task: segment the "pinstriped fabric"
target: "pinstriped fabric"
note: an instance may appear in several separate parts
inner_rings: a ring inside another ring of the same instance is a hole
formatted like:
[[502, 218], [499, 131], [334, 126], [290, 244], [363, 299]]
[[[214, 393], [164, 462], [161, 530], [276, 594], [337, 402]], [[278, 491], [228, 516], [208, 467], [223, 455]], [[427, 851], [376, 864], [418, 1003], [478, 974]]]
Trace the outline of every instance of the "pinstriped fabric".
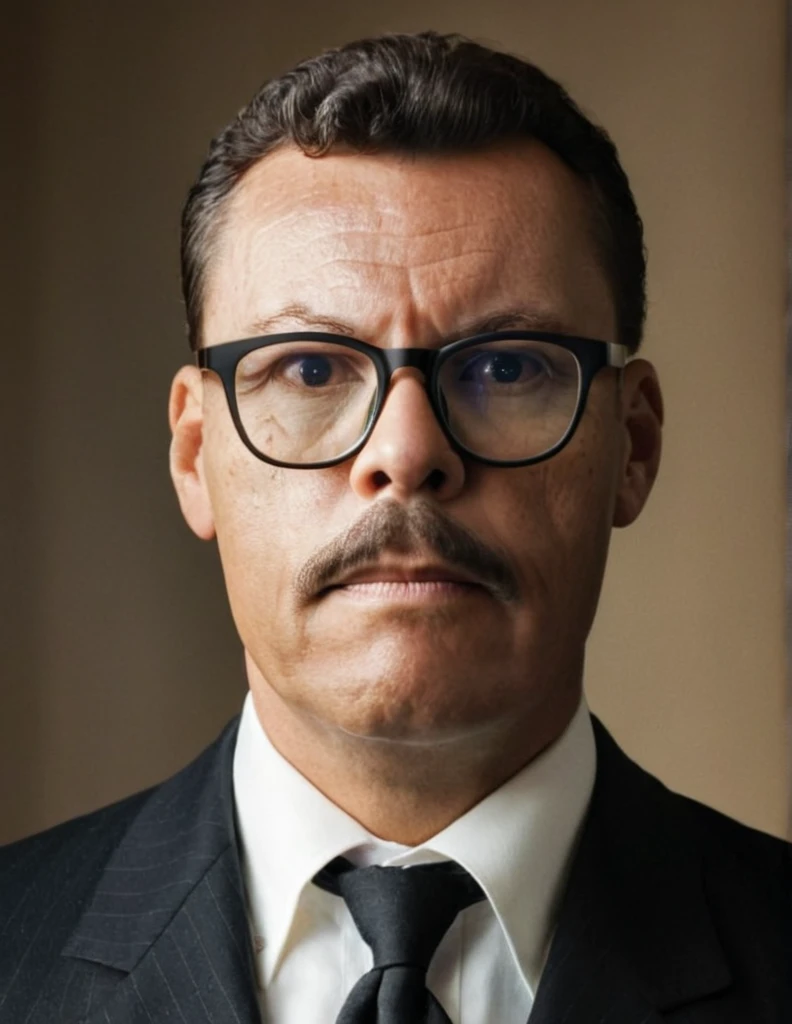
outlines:
[[158, 787], [144, 806], [109, 861], [64, 951], [65, 955], [85, 958], [122, 970], [131, 971], [171, 921], [175, 913], [221, 855], [236, 844], [229, 765], [236, 730], [229, 728], [217, 744], [181, 773]]
[[244, 906], [233, 883], [233, 851], [229, 848], [213, 866], [183, 904], [169, 925], [107, 1002], [85, 1018], [85, 1024], [98, 1024], [108, 1018], [114, 1024], [130, 1024], [147, 1021], [184, 1021], [189, 1024], [251, 1024], [260, 1020], [251, 965], [245, 940], [247, 927]]
[[53, 966], [60, 959], [60, 951], [84, 908], [87, 893], [91, 891], [129, 822], [148, 795], [140, 794], [102, 812], [69, 822], [46, 833], [17, 843], [0, 851], [0, 1023], [22, 1024], [31, 1012], [31, 995], [38, 1001]]
[[237, 721], [197, 761], [158, 788], [0, 851], [0, 897], [3, 943], [0, 947], [0, 1024], [49, 1024], [84, 1021], [180, 1020], [182, 1013], [191, 1024], [213, 1021], [259, 1021], [248, 928], [236, 847], [230, 772]]
[[[190, 857], [186, 863], [171, 855], [169, 850], [164, 852], [175, 877], [164, 883], [158, 864], [149, 861], [132, 871], [116, 866], [109, 868], [102, 888], [98, 889], [78, 931], [67, 945], [66, 954], [109, 964], [123, 970], [131, 971], [151, 945], [153, 939], [170, 924], [176, 906], [181, 905], [196, 885], [195, 874], [208, 871], [216, 857], [202, 854]], [[187, 831], [174, 842], [177, 848], [195, 838]], [[150, 849], [144, 845], [135, 851], [147, 859], [150, 855]]]
[[[188, 768], [157, 788], [0, 851], [0, 1024], [259, 1024], [250, 936], [236, 842], [231, 776], [236, 721]], [[792, 862], [789, 845], [756, 832], [668, 791], [625, 757], [600, 723], [594, 718], [599, 767], [592, 802], [561, 905], [555, 934], [529, 1024], [791, 1024], [792, 1007]]]
[[[68, 960], [63, 958], [51, 973], [46, 983], [38, 992], [34, 1001], [23, 1016], [16, 1018], [16, 1024], [53, 1024], [59, 1022], [81, 1021], [106, 1004], [119, 985], [127, 976], [124, 972], [107, 969], [85, 961]], [[5, 1020], [0, 1011], [0, 1020]]]

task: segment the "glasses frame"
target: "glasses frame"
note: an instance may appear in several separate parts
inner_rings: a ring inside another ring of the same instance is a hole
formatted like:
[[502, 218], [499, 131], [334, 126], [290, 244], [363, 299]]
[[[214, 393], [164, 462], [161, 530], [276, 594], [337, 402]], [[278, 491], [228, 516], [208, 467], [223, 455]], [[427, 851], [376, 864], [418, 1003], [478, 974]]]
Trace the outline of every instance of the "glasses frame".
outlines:
[[[222, 382], [232, 419], [242, 442], [254, 456], [271, 465], [293, 469], [315, 469], [328, 468], [348, 460], [360, 452], [372, 434], [387, 399], [392, 374], [398, 369], [406, 367], [418, 369], [423, 375], [430, 405], [448, 441], [457, 452], [486, 465], [508, 468], [532, 465], [553, 457], [569, 443], [582, 418], [593, 379], [605, 367], [624, 368], [630, 352], [625, 345], [587, 338], [550, 332], [513, 330], [484, 333], [461, 339], [438, 348], [381, 348], [351, 337], [321, 332], [305, 331], [272, 334], [220, 343], [199, 349], [195, 355], [199, 369], [215, 372]], [[293, 341], [315, 341], [347, 347], [367, 355], [375, 365], [377, 376], [377, 400], [366, 431], [354, 445], [335, 458], [315, 463], [293, 463], [281, 461], [259, 451], [249, 438], [239, 415], [235, 381], [237, 364], [249, 353], [257, 349]], [[580, 383], [575, 413], [566, 432], [556, 445], [539, 455], [519, 460], [495, 460], [477, 454], [456, 439], [443, 412], [438, 383], [440, 367], [461, 350], [488, 342], [508, 339], [540, 341], [560, 346], [574, 354], [580, 368]]]

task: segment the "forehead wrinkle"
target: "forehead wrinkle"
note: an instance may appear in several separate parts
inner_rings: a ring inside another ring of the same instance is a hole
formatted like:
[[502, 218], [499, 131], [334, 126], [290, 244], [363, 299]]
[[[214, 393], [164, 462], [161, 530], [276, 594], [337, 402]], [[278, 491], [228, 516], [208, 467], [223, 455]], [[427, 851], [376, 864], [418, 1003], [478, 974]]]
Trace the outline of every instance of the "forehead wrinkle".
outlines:
[[[445, 236], [462, 236], [461, 253], [474, 251], [495, 252], [511, 243], [510, 232], [498, 229], [499, 221], [495, 218], [462, 222], [453, 225], [437, 226], [406, 227], [402, 230], [390, 230], [377, 221], [368, 226], [349, 227], [337, 224], [330, 218], [321, 218], [319, 226], [321, 231], [310, 240], [313, 246], [330, 247], [336, 249], [345, 247], [353, 251], [361, 246], [365, 247], [367, 260], [370, 252], [376, 257], [382, 250], [408, 253], [428, 244], [434, 245]], [[491, 236], [497, 234], [500, 246], [482, 244]]]
[[[423, 240], [461, 233], [496, 231], [500, 238], [511, 233], [502, 213], [481, 211], [473, 223], [465, 211], [463, 218], [451, 223], [425, 223], [426, 204], [420, 195], [414, 208], [375, 191], [366, 194], [372, 205], [350, 203], [349, 197], [335, 202], [318, 188], [309, 190], [309, 198], [295, 193], [288, 197], [289, 209], [273, 218], [271, 212], [273, 207], [277, 210], [283, 200], [281, 195], [265, 196], [263, 202], [257, 199], [255, 190], [237, 199], [236, 208], [247, 224], [257, 221], [252, 234], [269, 233], [285, 226], [293, 238], [292, 222], [297, 221], [298, 236], [302, 237], [317, 227], [321, 236], [331, 236], [333, 242], [363, 240], [365, 244], [371, 244], [371, 240], [419, 243]], [[459, 212], [455, 205], [436, 202], [429, 207], [434, 220], [442, 219]], [[229, 230], [233, 229], [229, 218]]]
[[[330, 268], [343, 266], [361, 271], [414, 270], [465, 260], [479, 258], [493, 271], [504, 261], [500, 246], [480, 244], [480, 232], [471, 232], [470, 244], [455, 251], [425, 252], [426, 246], [439, 236], [461, 232], [462, 228], [439, 229], [420, 235], [385, 233], [373, 231], [329, 232], [319, 237], [306, 237], [305, 225], [297, 238], [292, 232], [275, 248], [298, 257], [301, 249], [309, 249], [307, 258], [300, 261], [303, 268], [308, 268], [312, 274], [323, 272]], [[238, 258], [244, 253], [260, 252], [265, 261], [270, 260], [269, 247], [273, 244], [268, 224], [264, 229], [255, 229], [246, 239], [237, 237], [234, 243], [231, 259]], [[480, 265], [478, 271], [483, 271], [486, 266]]]
[[[408, 266], [403, 266], [371, 260], [362, 261], [340, 258], [326, 262], [316, 274], [315, 280], [323, 277], [321, 270], [328, 270], [329, 281], [326, 290], [336, 298], [332, 308], [351, 309], [354, 317], [377, 324], [376, 333], [381, 333], [384, 323], [402, 322], [409, 334], [422, 333], [425, 326], [431, 323], [439, 336], [451, 329], [458, 315], [464, 315], [481, 303], [500, 306], [517, 305], [516, 298], [525, 298], [527, 289], [519, 289], [520, 295], [502, 291], [498, 286], [501, 276], [498, 264], [459, 266], [458, 261], [462, 253]], [[549, 289], [543, 289], [545, 299]]]
[[479, 249], [473, 249], [463, 252], [440, 255], [434, 258], [407, 263], [377, 259], [365, 259], [341, 256], [329, 258], [315, 268], [317, 271], [336, 266], [382, 271], [393, 270], [402, 270], [408, 272], [438, 266], [474, 255], [490, 255], [497, 250]]
[[[370, 228], [357, 228], [345, 227], [341, 229], [343, 236], [349, 237], [363, 236], [368, 239], [372, 234], [379, 238], [392, 238], [400, 241], [434, 237], [440, 235], [475, 230], [483, 225], [492, 223], [499, 224], [500, 218], [492, 217], [482, 218], [471, 230], [471, 224], [469, 220], [450, 225], [431, 227], [422, 227], [418, 230], [408, 227], [401, 231], [385, 229], [380, 223]], [[399, 218], [405, 222], [411, 219], [407, 216]]]

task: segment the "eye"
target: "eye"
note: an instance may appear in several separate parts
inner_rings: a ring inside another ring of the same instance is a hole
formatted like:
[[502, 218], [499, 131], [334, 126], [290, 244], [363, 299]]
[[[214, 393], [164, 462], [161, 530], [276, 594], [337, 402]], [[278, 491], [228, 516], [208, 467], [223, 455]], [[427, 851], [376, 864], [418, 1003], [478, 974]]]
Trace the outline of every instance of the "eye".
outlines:
[[297, 371], [304, 384], [310, 387], [317, 387], [327, 383], [331, 377], [334, 370], [329, 357], [318, 355], [311, 355], [299, 358]]
[[314, 352], [300, 352], [278, 360], [271, 372], [273, 382], [300, 389], [319, 390], [341, 386], [348, 386], [360, 382], [362, 367], [356, 363], [355, 359], [345, 354]]
[[459, 377], [461, 381], [477, 381], [481, 383], [510, 384], [529, 381], [548, 370], [542, 359], [534, 353], [491, 352], [478, 354], [465, 365]]
[[318, 344], [295, 345], [292, 341], [256, 348], [244, 356], [237, 366], [235, 380], [238, 395], [258, 395], [270, 397], [276, 393], [288, 394], [294, 399], [301, 395], [305, 397], [340, 397], [353, 394], [358, 387], [376, 385], [376, 367], [366, 356], [340, 345]]

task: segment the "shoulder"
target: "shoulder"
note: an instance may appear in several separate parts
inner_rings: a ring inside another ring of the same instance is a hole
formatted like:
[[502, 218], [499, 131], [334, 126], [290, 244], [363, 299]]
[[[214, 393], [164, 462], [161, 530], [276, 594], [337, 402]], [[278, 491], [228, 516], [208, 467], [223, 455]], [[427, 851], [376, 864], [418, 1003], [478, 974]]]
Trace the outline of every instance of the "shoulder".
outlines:
[[697, 800], [674, 791], [628, 756], [597, 717], [592, 715], [597, 748], [598, 768], [598, 782], [610, 791], [602, 802], [614, 828], [619, 820], [625, 831], [633, 831], [635, 823], [646, 829], [650, 822], [656, 827], [650, 829], [653, 840], [663, 833], [666, 847], [673, 847], [677, 839], [699, 844], [714, 854], [718, 851], [751, 867], [777, 867], [787, 871], [792, 863], [792, 843], [747, 825]]
[[9, 959], [16, 961], [45, 924], [51, 935], [65, 936], [79, 918], [107, 862], [124, 834], [154, 791], [150, 789], [135, 794], [113, 804], [0, 848], [0, 993]]
[[[233, 750], [238, 719], [233, 719], [218, 738], [175, 774], [156, 785], [133, 794], [92, 812], [66, 821], [53, 827], [4, 846], [0, 846], [0, 922], [8, 920], [9, 907], [25, 892], [43, 885], [43, 879], [52, 879], [62, 872], [71, 879], [78, 876], [87, 880], [101, 872], [105, 864], [134, 822], [146, 819], [148, 841], [156, 842], [157, 829], [172, 832], [177, 816], [189, 817], [211, 778], [215, 775], [221, 766], [227, 769]], [[149, 821], [149, 806], [157, 811]]]
[[775, 882], [786, 883], [788, 896], [792, 901], [792, 844], [784, 839], [750, 826], [699, 801], [668, 789], [662, 782], [650, 776], [660, 791], [669, 816], [679, 821], [680, 825], [689, 829], [702, 852], [708, 865], [719, 863], [724, 870], [740, 871], [744, 877], [753, 876], [761, 886]]
[[599, 798], [608, 833], [636, 865], [652, 864], [672, 877], [681, 864], [700, 864], [699, 888], [704, 892], [713, 914], [727, 932], [755, 923], [788, 937], [792, 931], [792, 844], [743, 823], [696, 800], [676, 792], [629, 758], [600, 723], [596, 721], [598, 771], [601, 766], [603, 789]]
[[668, 799], [690, 823], [701, 852], [700, 889], [707, 905], [713, 928], [740, 990], [759, 992], [768, 1005], [789, 1008], [792, 1003], [792, 980], [789, 967], [792, 960], [792, 845], [784, 840], [750, 827], [689, 798], [669, 793]]
[[697, 823], [700, 830], [708, 837], [713, 848], [726, 851], [745, 865], [759, 869], [776, 866], [786, 870], [792, 866], [792, 844], [786, 840], [745, 824], [693, 799], [669, 791], [669, 796], [683, 805], [688, 813]]
[[[81, 929], [90, 931], [99, 917], [109, 925], [102, 941], [114, 945], [117, 935], [115, 918], [140, 920], [148, 926], [152, 920], [152, 897], [176, 875], [183, 890], [187, 884], [181, 876], [192, 872], [196, 879], [227, 842], [231, 829], [223, 812], [230, 799], [230, 768], [235, 738], [235, 721], [231, 722], [219, 738], [176, 774], [149, 789], [134, 794], [98, 810], [0, 848], [0, 1020], [27, 1019], [29, 1008], [40, 1001], [45, 990], [58, 999], [59, 985], [72, 985], [72, 973], [83, 962], [68, 952], [70, 942]], [[123, 913], [105, 909], [107, 899], [123, 906]], [[112, 982], [116, 973], [107, 968], [106, 974]], [[229, 805], [227, 818], [233, 821]]]
[[789, 928], [792, 924], [792, 843], [749, 826], [693, 799], [666, 790], [667, 799], [693, 828], [704, 858], [705, 874], [712, 900], [716, 892], [729, 901], [732, 915], [742, 909], [747, 917], [754, 909], [763, 908]]
[[136, 836], [138, 845], [154, 852], [163, 836], [170, 836], [187, 820], [193, 820], [196, 803], [217, 765], [218, 740], [177, 774], [150, 788], [136, 793], [102, 808], [0, 848], [0, 1003], [8, 973], [24, 958], [25, 950], [35, 946], [36, 956], [47, 955], [64, 943], [88, 906], [99, 882], [130, 836]]
[[8, 890], [34, 878], [44, 866], [48, 869], [61, 860], [73, 861], [78, 858], [101, 859], [103, 849], [109, 852], [118, 836], [133, 818], [156, 787], [152, 787], [89, 813], [63, 822], [50, 828], [0, 847], [0, 900]]

